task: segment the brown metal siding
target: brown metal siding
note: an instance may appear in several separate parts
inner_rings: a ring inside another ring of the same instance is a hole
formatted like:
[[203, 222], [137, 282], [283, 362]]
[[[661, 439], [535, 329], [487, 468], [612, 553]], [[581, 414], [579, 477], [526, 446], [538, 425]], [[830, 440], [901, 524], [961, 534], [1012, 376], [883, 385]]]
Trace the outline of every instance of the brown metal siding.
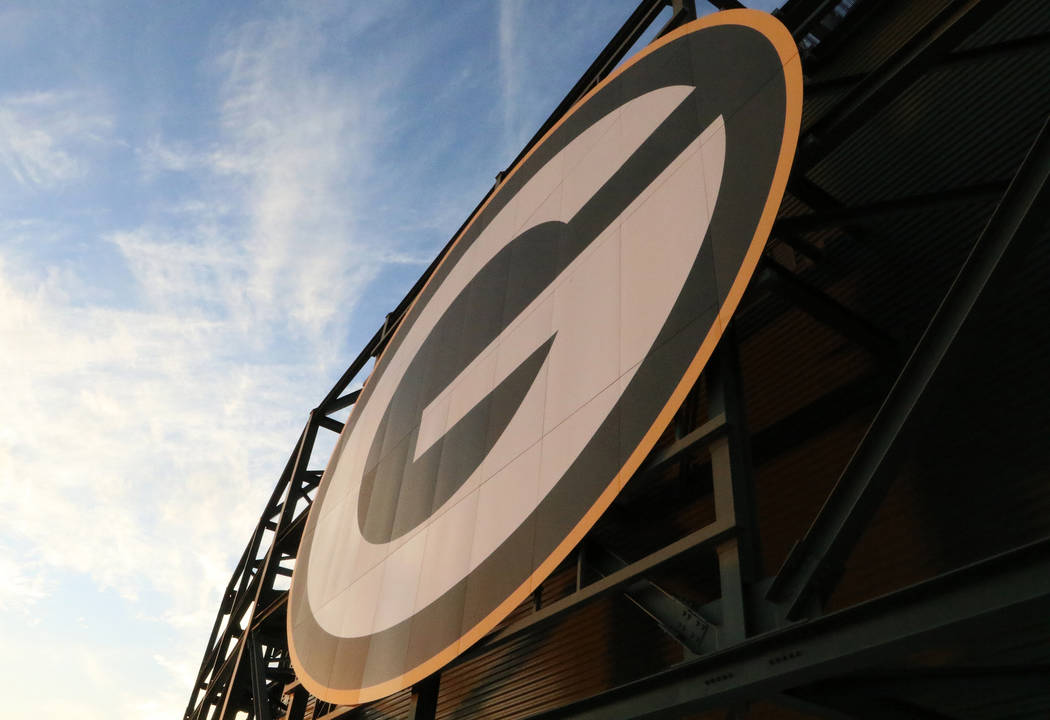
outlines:
[[622, 598], [610, 598], [594, 603], [537, 632], [529, 634], [443, 672], [438, 701], [438, 718], [477, 718], [506, 719], [526, 717], [541, 710], [573, 701], [666, 667], [681, 659], [681, 651], [672, 640], [658, 631], [648, 618]]

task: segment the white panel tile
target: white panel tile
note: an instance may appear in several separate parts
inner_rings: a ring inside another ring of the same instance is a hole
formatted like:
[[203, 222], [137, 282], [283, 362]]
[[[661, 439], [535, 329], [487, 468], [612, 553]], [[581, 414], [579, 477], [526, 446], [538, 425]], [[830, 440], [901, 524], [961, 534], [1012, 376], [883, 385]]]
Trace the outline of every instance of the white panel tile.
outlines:
[[562, 205], [566, 220], [570, 219], [622, 165], [625, 159], [621, 139], [621, 130], [619, 112], [614, 112], [610, 118], [609, 128], [603, 135], [600, 141], [565, 175]]
[[551, 194], [556, 187], [562, 182], [562, 177], [564, 157], [563, 153], [558, 153], [525, 184], [515, 195], [512, 201], [508, 204], [508, 208], [513, 206], [515, 219], [514, 234], [519, 230], [526, 221]]
[[427, 534], [425, 530], [419, 533], [388, 557], [384, 562], [384, 573], [373, 630], [375, 632], [390, 627], [411, 616], [415, 606], [415, 599], [418, 591]]
[[502, 336], [497, 351], [495, 383], [502, 381], [553, 334], [554, 289], [550, 288], [530, 304], [529, 309], [509, 324]]
[[708, 207], [704, 195], [704, 162], [697, 139], [683, 154], [684, 161], [666, 177], [663, 173], [654, 183], [655, 189], [640, 206], [632, 210], [623, 222], [621, 239], [622, 257], [620, 374], [640, 362], [647, 353], [675, 302], [702, 243], [709, 219]]
[[[542, 433], [546, 394], [547, 363], [546, 362], [537, 375], [533, 385], [526, 394], [505, 431], [491, 449], [482, 466], [482, 478], [486, 479], [505, 466], [513, 459], [539, 441]], [[539, 347], [550, 339], [553, 332], [553, 315], [554, 299], [552, 290], [532, 304], [531, 309], [508, 327], [497, 350], [495, 385], [502, 381]]]
[[335, 507], [336, 503], [344, 500], [359, 487], [359, 475], [360, 469], [363, 465], [362, 452], [359, 447], [360, 441], [356, 442], [352, 439], [345, 444], [334, 469], [326, 492], [325, 499], [318, 510], [318, 519], [323, 518]]
[[[468, 281], [503, 247], [510, 241], [515, 234], [516, 224], [515, 209], [511, 207], [504, 207], [482, 232], [475, 241], [464, 257], [464, 277]], [[457, 283], [456, 295], [465, 283]]]
[[442, 392], [423, 410], [416, 445], [413, 451], [413, 460], [417, 460], [429, 448], [446, 433], [448, 426], [449, 407], [451, 399], [451, 393]]
[[600, 119], [571, 142], [564, 150], [563, 177], [568, 177], [585, 156], [598, 144], [607, 142], [611, 139], [605, 138], [606, 133], [611, 131], [620, 132], [616, 127], [619, 116], [619, 108]]
[[544, 433], [562, 421], [611, 384], [619, 375], [620, 317], [620, 253], [619, 228], [614, 226], [591, 244], [591, 252], [579, 257], [570, 275], [555, 291], [554, 328], [558, 334], [550, 352], [544, 425]]
[[593, 436], [621, 395], [621, 382], [615, 381], [588, 403], [545, 435], [542, 442], [539, 490], [539, 498], [544, 497], [554, 486], [577, 457], [582, 449]]
[[366, 541], [362, 541], [359, 546], [354, 562], [353, 578], [358, 578], [381, 563], [386, 556], [393, 550], [387, 545], [375, 545]]
[[457, 583], [468, 573], [478, 508], [479, 490], [476, 490], [434, 520], [428, 528], [422, 568], [415, 606], [416, 612], [434, 601]]
[[334, 561], [329, 569], [327, 582], [324, 592], [324, 597], [333, 598], [345, 590], [355, 579], [354, 572], [357, 553], [362, 540], [357, 525], [357, 503], [348, 501], [343, 503], [338, 519], [333, 515], [332, 520], [337, 522], [337, 526], [333, 550]]
[[713, 212], [720, 188], [724, 165], [725, 151], [725, 128], [723, 119], [721, 115], [701, 134], [702, 151], [704, 158], [704, 185], [708, 208]]
[[337, 518], [341, 517], [346, 503], [342, 501], [335, 504], [329, 515], [319, 521], [316, 526], [309, 559], [308, 594], [312, 608], [319, 608], [331, 600], [331, 596], [325, 594], [328, 589], [331, 571], [336, 560], [336, 540], [340, 526]]
[[338, 635], [342, 637], [360, 637], [371, 633], [379, 601], [384, 569], [382, 566], [378, 566], [356, 581], [333, 600], [332, 615], [338, 619]]
[[480, 487], [476, 525], [471, 554], [471, 567], [475, 567], [507, 538], [535, 508], [537, 499], [540, 459], [540, 444], [537, 443], [484, 483]]
[[495, 379], [497, 354], [496, 347], [490, 346], [487, 350], [473, 360], [467, 368], [458, 376], [449, 389], [450, 401], [447, 425], [451, 428], [492, 391]]
[[518, 227], [515, 233], [515, 237], [528, 229], [549, 221], [560, 221], [564, 219], [562, 210], [563, 198], [563, 186], [559, 178], [558, 184], [552, 189], [550, 193], [528, 218]]
[[649, 92], [623, 105], [620, 110], [622, 141], [626, 146], [639, 147], [671, 113], [695, 90], [692, 86], [676, 85], [661, 88]]
[[488, 479], [505, 467], [513, 460], [540, 441], [542, 434], [547, 391], [547, 368], [545, 364], [537, 374], [535, 381], [526, 394], [510, 422], [491, 449], [482, 464], [481, 475], [482, 479]]

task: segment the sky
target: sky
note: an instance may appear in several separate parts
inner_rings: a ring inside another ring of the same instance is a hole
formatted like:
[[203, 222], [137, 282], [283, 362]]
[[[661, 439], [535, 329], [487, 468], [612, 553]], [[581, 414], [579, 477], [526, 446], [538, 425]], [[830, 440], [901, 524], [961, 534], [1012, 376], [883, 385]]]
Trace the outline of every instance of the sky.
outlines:
[[[0, 5], [0, 217], [0, 644], [6, 717], [175, 718], [182, 715], [228, 579], [307, 417], [397, 303], [633, 9], [637, 0], [465, 0], [456, 3], [360, 2], [17, 0]], [[327, 458], [335, 436], [320, 442], [314, 457]]]

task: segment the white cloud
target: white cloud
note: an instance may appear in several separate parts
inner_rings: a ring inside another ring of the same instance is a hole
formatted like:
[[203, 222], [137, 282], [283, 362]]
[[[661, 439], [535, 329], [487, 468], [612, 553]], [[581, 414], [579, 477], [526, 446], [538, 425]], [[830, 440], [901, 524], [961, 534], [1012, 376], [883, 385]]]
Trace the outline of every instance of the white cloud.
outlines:
[[83, 94], [55, 92], [36, 92], [13, 95], [0, 98], [0, 164], [20, 185], [39, 189], [53, 187], [83, 176], [87, 170], [85, 155], [86, 146], [105, 141], [105, 136], [112, 127], [111, 119], [95, 109], [93, 99]]
[[28, 617], [32, 607], [51, 593], [54, 582], [45, 576], [39, 562], [19, 556], [14, 549], [0, 545], [0, 613], [18, 613]]
[[502, 98], [504, 143], [510, 148], [519, 147], [520, 121], [519, 116], [521, 87], [516, 46], [515, 42], [519, 33], [520, 17], [522, 8], [520, 0], [499, 0], [498, 41]]
[[[72, 573], [120, 596], [132, 615], [161, 626], [176, 638], [144, 659], [167, 673], [177, 692], [170, 697], [119, 701], [139, 717], [182, 708], [229, 575], [308, 413], [346, 361], [346, 324], [363, 291], [384, 267], [397, 264], [423, 265], [431, 259], [409, 248], [359, 240], [358, 209], [369, 202], [370, 148], [385, 119], [386, 82], [344, 77], [319, 65], [325, 18], [309, 11], [291, 12], [270, 22], [252, 22], [230, 32], [212, 66], [219, 81], [216, 114], [221, 134], [201, 145], [154, 135], [137, 154], [145, 183], [171, 172], [193, 178], [195, 190], [177, 197], [138, 226], [111, 231], [91, 240], [121, 258], [134, 284], [136, 303], [119, 307], [84, 304], [79, 288], [92, 284], [96, 268], [64, 261], [42, 270], [30, 256], [0, 249], [0, 346], [16, 351], [0, 354], [0, 494], [0, 539], [32, 550], [35, 566], [15, 556], [0, 571], [16, 594], [0, 596], [0, 608], [42, 601], [51, 587], [46, 577]], [[111, 127], [100, 115], [74, 121], [62, 114], [74, 103], [70, 97], [40, 95], [0, 104], [0, 163], [23, 185], [49, 190], [92, 171], [76, 150]], [[37, 224], [19, 221], [18, 228], [31, 239]]]

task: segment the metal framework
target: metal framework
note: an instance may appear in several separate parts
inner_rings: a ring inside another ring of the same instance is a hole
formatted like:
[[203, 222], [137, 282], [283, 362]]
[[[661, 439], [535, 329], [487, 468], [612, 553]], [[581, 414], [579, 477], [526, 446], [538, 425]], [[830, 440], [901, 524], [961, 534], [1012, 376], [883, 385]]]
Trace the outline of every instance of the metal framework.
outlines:
[[[695, 476], [697, 457], [709, 471], [715, 518], [673, 542], [629, 561], [590, 536], [577, 548], [575, 591], [546, 603], [540, 587], [529, 611], [494, 631], [453, 663], [458, 665], [559, 622], [602, 596], [622, 595], [682, 648], [683, 661], [664, 671], [540, 713], [535, 718], [617, 718], [678, 717], [718, 709], [740, 718], [758, 698], [809, 716], [833, 718], [953, 718], [911, 700], [917, 690], [947, 697], [999, 693], [1031, 701], [1010, 711], [1018, 717], [1036, 717], [1050, 707], [1050, 650], [1022, 667], [973, 663], [920, 668], [907, 659], [950, 638], [974, 636], [991, 647], [1030, 628], [1032, 618], [1050, 616], [1050, 537], [832, 613], [827, 608], [852, 553], [882, 505], [906, 448], [906, 430], [936, 398], [931, 383], [979, 302], [992, 286], [1007, 283], [1050, 222], [1050, 126], [1044, 124], [1011, 176], [852, 206], [841, 203], [818, 185], [810, 172], [863, 128], [877, 112], [945, 64], [1004, 57], [1048, 46], [1046, 32], [973, 48], [959, 47], [1011, 3], [1000, 0], [955, 0], [935, 13], [871, 70], [808, 83], [844, 92], [803, 134], [788, 193], [803, 205], [774, 226], [774, 239], [820, 269], [835, 263], [811, 234], [831, 230], [856, 239], [865, 235], [855, 225], [905, 211], [926, 211], [961, 202], [993, 203], [995, 208], [917, 344], [903, 348], [893, 336], [769, 253], [738, 316], [686, 404], [703, 402], [705, 412], [681, 411], [672, 439], [651, 454], [631, 485], [676, 466]], [[367, 707], [337, 708], [311, 698], [293, 677], [285, 636], [286, 585], [321, 471], [310, 465], [317, 432], [343, 430], [334, 414], [354, 404], [358, 393], [349, 389], [367, 363], [383, 347], [444, 250], [311, 414], [227, 586], [185, 714], [185, 720], [249, 717], [260, 720], [370, 717]], [[749, 431], [739, 349], [745, 333], [740, 321], [767, 295], [779, 313], [801, 312], [871, 357], [874, 372], [834, 389], [758, 432]], [[877, 408], [870, 426], [811, 524], [776, 573], [763, 568], [753, 469], [865, 407]], [[858, 26], [881, 13], [879, 0], [792, 0], [779, 13], [804, 50], [807, 67], [821, 68]], [[514, 162], [518, 162], [560, 116], [613, 69], [668, 6], [672, 13], [661, 34], [697, 16], [692, 0], [644, 0]], [[694, 558], [699, 550], [717, 557], [719, 597], [699, 607], [660, 583], [659, 571]], [[438, 714], [440, 672], [414, 687], [402, 716], [422, 720]], [[740, 7], [736, 0], [721, 0], [717, 7]]]

